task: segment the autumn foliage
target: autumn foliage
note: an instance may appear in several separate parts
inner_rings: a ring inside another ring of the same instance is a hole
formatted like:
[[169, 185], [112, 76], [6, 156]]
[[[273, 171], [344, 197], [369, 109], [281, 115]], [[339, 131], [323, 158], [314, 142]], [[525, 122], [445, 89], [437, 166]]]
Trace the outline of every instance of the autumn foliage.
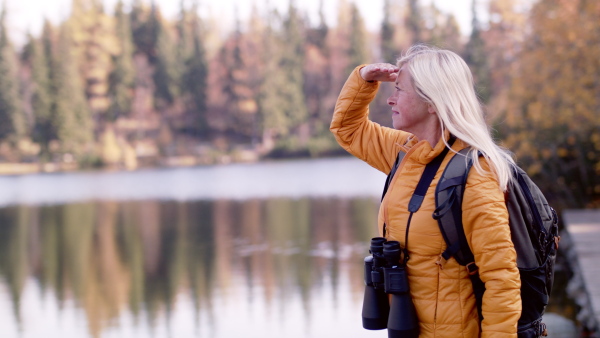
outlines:
[[543, 0], [531, 9], [529, 31], [525, 37], [511, 73], [511, 79], [508, 91], [508, 102], [503, 119], [499, 121], [499, 128], [507, 146], [516, 153], [518, 160], [552, 198], [559, 201], [561, 207], [600, 207], [600, 5], [597, 1], [575, 0]]
[[[590, 207], [600, 205], [600, 76], [600, 4], [590, 0], [540, 0], [526, 8], [517, 0], [490, 0], [483, 9], [474, 0], [472, 30], [462, 36], [455, 17], [419, 0], [384, 0], [384, 16], [378, 31], [367, 30], [363, 15], [353, 1], [340, 0], [335, 26], [320, 12], [317, 18], [310, 18], [291, 1], [285, 11], [255, 8], [248, 18], [237, 18], [234, 27], [224, 27], [217, 17], [200, 17], [197, 5], [183, 6], [177, 18], [164, 18], [159, 7], [142, 0], [134, 0], [129, 10], [120, 2], [109, 14], [97, 0], [73, 0], [72, 15], [56, 26], [47, 22], [39, 36], [30, 36], [24, 47], [16, 49], [8, 37], [4, 10], [0, 22], [0, 171], [6, 171], [2, 163], [29, 165], [30, 170], [58, 170], [106, 166], [131, 169], [144, 166], [193, 165], [296, 156], [329, 156], [343, 154], [327, 130], [336, 97], [350, 70], [358, 64], [379, 61], [391, 62], [414, 43], [427, 43], [459, 52], [469, 64], [475, 77], [477, 91], [488, 108], [489, 118], [500, 140], [560, 207]], [[371, 120], [389, 125], [389, 109], [384, 101], [390, 90], [384, 86], [371, 108]], [[486, 11], [486, 21], [480, 20], [482, 10]]]

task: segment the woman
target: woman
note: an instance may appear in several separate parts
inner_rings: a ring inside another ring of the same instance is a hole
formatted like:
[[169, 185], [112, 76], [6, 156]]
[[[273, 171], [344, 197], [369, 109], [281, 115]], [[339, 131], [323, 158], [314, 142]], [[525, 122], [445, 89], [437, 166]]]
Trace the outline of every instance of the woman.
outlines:
[[[466, 63], [453, 52], [422, 46], [413, 46], [398, 62], [397, 66], [380, 63], [357, 67], [346, 82], [338, 99], [330, 129], [343, 148], [382, 172], [389, 173], [399, 150], [406, 152], [381, 204], [378, 221], [380, 235], [399, 242], [405, 248], [405, 235], [408, 240], [407, 250], [410, 257], [406, 266], [413, 301], [420, 324], [420, 337], [516, 337], [517, 323], [521, 313], [520, 280], [516, 262], [516, 254], [511, 240], [504, 194], [511, 176], [510, 171], [514, 162], [509, 155], [494, 143], [484, 119], [481, 106], [474, 91], [472, 76]], [[470, 155], [475, 159], [474, 168], [469, 174], [462, 203], [464, 230], [486, 289], [483, 299], [482, 310], [483, 319], [480, 324], [472, 286], [467, 270], [453, 259], [440, 263], [439, 257], [446, 247], [437, 222], [433, 218], [435, 185], [453, 154], [468, 146], [472, 148]], [[450, 134], [456, 138], [428, 190], [421, 207], [412, 217], [407, 237], [406, 232], [409, 219], [408, 204], [426, 165], [449, 146]], [[393, 129], [381, 126], [368, 120], [368, 105], [376, 95], [380, 82], [394, 82], [394, 91], [387, 101], [392, 111]], [[480, 160], [478, 151], [485, 155]]]

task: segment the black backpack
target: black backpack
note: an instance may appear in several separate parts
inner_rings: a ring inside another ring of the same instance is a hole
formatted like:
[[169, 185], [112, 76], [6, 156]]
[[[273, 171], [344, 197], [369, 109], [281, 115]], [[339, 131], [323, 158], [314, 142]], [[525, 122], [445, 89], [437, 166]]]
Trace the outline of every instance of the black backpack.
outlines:
[[[520, 272], [521, 284], [522, 313], [518, 323], [518, 337], [523, 338], [546, 336], [546, 328], [541, 319], [549, 300], [554, 277], [554, 265], [560, 237], [558, 235], [558, 218], [556, 212], [548, 204], [546, 199], [539, 189], [521, 168], [514, 167], [513, 178], [505, 195], [506, 204], [509, 215], [509, 223], [512, 239], [517, 255], [517, 265]], [[442, 256], [446, 261], [453, 256], [459, 264], [467, 267], [470, 273], [480, 318], [482, 320], [481, 307], [485, 286], [479, 277], [478, 268], [474, 262], [474, 257], [468, 245], [462, 223], [462, 198], [468, 174], [473, 163], [472, 158], [466, 156], [470, 148], [465, 148], [451, 159], [437, 184], [435, 197], [436, 209], [432, 215], [438, 222], [447, 247]], [[400, 152], [386, 182], [383, 195], [387, 192], [388, 187], [405, 153]], [[420, 181], [431, 182], [434, 177], [429, 177], [426, 170]]]

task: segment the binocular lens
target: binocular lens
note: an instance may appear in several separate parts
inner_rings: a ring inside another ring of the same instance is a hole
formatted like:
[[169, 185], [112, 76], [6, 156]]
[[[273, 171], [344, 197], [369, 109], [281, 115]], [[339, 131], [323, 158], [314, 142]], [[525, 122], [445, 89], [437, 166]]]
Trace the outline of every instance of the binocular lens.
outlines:
[[[419, 334], [419, 324], [409, 290], [407, 273], [404, 266], [399, 265], [400, 255], [400, 243], [396, 241], [388, 241], [380, 236], [371, 240], [370, 251], [373, 255], [365, 257], [365, 289], [362, 312], [363, 328], [372, 330], [388, 329], [388, 338], [417, 338]], [[391, 295], [391, 300], [387, 295]]]
[[400, 259], [400, 245], [398, 241], [389, 241], [383, 244], [383, 254], [388, 264], [393, 265], [398, 265], [398, 263]]
[[387, 240], [385, 238], [381, 237], [376, 237], [371, 239], [370, 252], [373, 253], [380, 253], [382, 252], [384, 247], [384, 242], [385, 244]]

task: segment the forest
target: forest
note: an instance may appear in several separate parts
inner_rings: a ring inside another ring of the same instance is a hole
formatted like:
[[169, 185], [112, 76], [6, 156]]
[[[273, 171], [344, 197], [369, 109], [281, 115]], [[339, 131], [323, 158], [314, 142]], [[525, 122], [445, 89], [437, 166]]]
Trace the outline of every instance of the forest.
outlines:
[[[160, 7], [148, 1], [135, 0], [129, 5], [120, 2], [113, 8], [105, 8], [101, 0], [73, 0], [70, 17], [56, 25], [46, 21], [38, 37], [30, 33], [24, 46], [15, 48], [6, 25], [8, 13], [4, 9], [0, 16], [0, 173], [46, 172], [103, 168], [126, 170], [147, 167], [204, 165], [280, 158], [337, 156], [345, 154], [328, 131], [333, 105], [350, 71], [358, 65], [371, 62], [394, 62], [411, 44], [424, 43], [457, 51], [473, 70], [477, 89], [497, 139], [515, 154], [519, 164], [534, 178], [558, 208], [600, 207], [600, 2], [587, 0], [539, 0], [526, 9], [516, 0], [487, 0], [485, 21], [480, 19], [473, 0], [472, 30], [468, 36], [462, 35], [456, 17], [420, 0], [385, 0], [379, 31], [369, 31], [354, 1], [340, 0], [335, 25], [329, 25], [321, 9], [320, 18], [312, 20], [291, 0], [286, 11], [254, 9], [248, 18], [237, 18], [234, 27], [223, 27], [218, 17], [200, 16], [197, 2], [182, 6], [176, 19], [164, 18]], [[387, 97], [389, 89], [383, 88], [371, 109], [371, 119], [382, 124], [390, 124], [389, 110], [382, 97]]]

